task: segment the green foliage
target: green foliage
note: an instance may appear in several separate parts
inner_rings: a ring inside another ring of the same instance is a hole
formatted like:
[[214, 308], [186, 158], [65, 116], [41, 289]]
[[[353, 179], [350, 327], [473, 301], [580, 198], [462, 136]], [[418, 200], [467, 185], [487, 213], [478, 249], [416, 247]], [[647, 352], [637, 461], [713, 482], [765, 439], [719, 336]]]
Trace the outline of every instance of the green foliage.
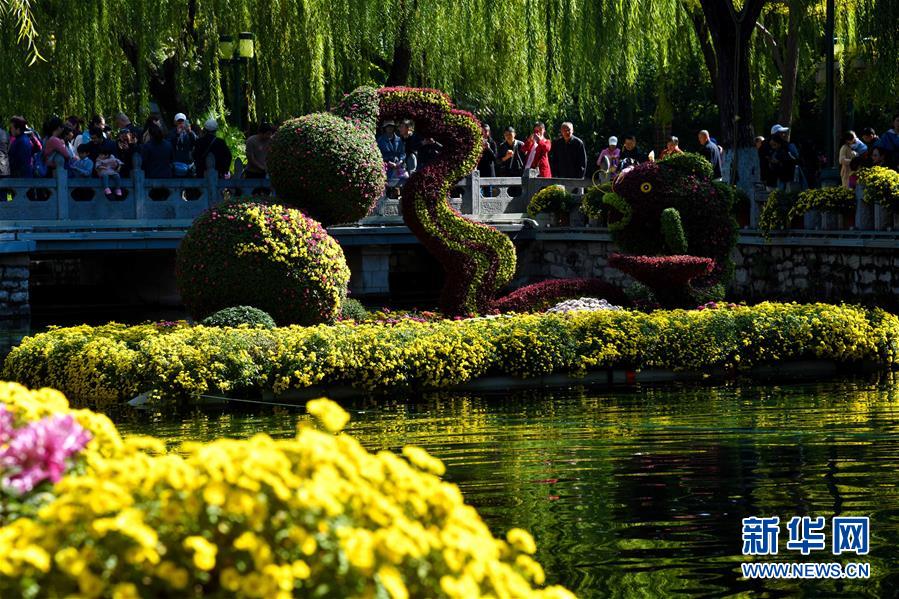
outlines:
[[551, 185], [540, 190], [532, 197], [528, 205], [527, 210], [528, 215], [534, 217], [540, 213], [553, 213], [564, 212], [570, 210], [577, 204], [577, 200], [561, 185]]
[[690, 175], [705, 179], [711, 179], [714, 171], [711, 163], [704, 157], [698, 154], [689, 152], [685, 152], [677, 154], [673, 154], [659, 161], [659, 163], [674, 169], [686, 175]]
[[202, 321], [203, 326], [218, 327], [238, 327], [242, 325], [246, 325], [252, 328], [273, 328], [277, 325], [270, 315], [262, 310], [249, 306], [236, 306], [220, 310], [209, 316]]
[[841, 212], [850, 209], [854, 209], [856, 205], [855, 191], [841, 186], [821, 188], [804, 190], [800, 193], [796, 202], [789, 211], [788, 219], [799, 217], [812, 210]]
[[218, 310], [237, 305], [252, 305], [271, 314], [278, 323], [307, 325], [322, 322], [333, 322], [339, 314], [349, 280], [349, 273], [341, 247], [319, 224], [296, 210], [277, 205], [255, 203], [244, 199], [226, 202], [208, 211], [196, 219], [182, 241], [177, 258], [177, 279], [183, 301], [194, 318], [201, 319]]
[[760, 213], [758, 226], [760, 231], [767, 237], [774, 231], [788, 228], [790, 224], [791, 218], [790, 214], [794, 205], [798, 202], [798, 192], [791, 192], [779, 190], [771, 191]]
[[367, 390], [449, 388], [489, 374], [528, 377], [611, 368], [703, 369], [726, 366], [749, 367], [759, 363], [804, 359], [832, 360], [846, 366], [870, 360], [888, 367], [897, 363], [899, 343], [899, 317], [880, 311], [845, 305], [764, 303], [753, 306], [706, 310], [638, 312], [629, 310], [585, 312], [563, 315], [543, 314], [428, 322], [403, 321], [387, 324], [340, 324], [270, 329], [232, 329], [111, 325], [59, 328], [27, 338], [7, 356], [2, 377], [34, 387], [56, 386], [71, 398], [85, 403], [96, 399], [91, 386], [101, 383], [111, 399], [128, 400], [138, 391], [157, 389], [168, 399], [232, 390], [237, 376], [242, 390], [259, 393], [268, 389], [276, 393], [322, 385], [348, 385]]
[[[673, 208], [678, 214], [687, 252], [676, 253], [713, 259], [715, 267], [710, 274], [696, 281], [698, 287], [729, 280], [733, 273], [731, 254], [737, 240], [737, 224], [732, 212], [734, 192], [729, 189], [723, 190], [709, 179], [692, 174], [692, 168], [699, 164], [688, 156], [682, 163], [663, 161], [658, 163], [646, 162], [624, 172], [614, 181], [614, 193], [606, 196], [609, 209], [609, 227], [614, 241], [621, 250], [629, 254], [644, 256], [659, 256], [672, 255], [672, 247], [682, 247], [674, 226], [667, 232], [662, 227], [662, 215], [666, 209]], [[673, 220], [673, 213], [666, 218]]]
[[602, 203], [609, 215], [609, 227], [610, 231], [616, 232], [625, 231], [631, 220], [632, 212], [631, 206], [624, 198], [613, 192], [608, 192], [603, 194], [602, 199]]
[[611, 183], [605, 183], [601, 185], [594, 185], [585, 191], [581, 204], [581, 211], [590, 218], [595, 219], [599, 219], [603, 209], [603, 198], [605, 194], [611, 192]]
[[660, 222], [662, 235], [668, 252], [674, 255], [682, 255], [687, 253], [688, 249], [687, 239], [682, 226], [680, 214], [676, 208], [668, 208], [662, 211]]
[[899, 206], [899, 172], [883, 167], [870, 167], [862, 170], [858, 176], [859, 183], [864, 185], [864, 191], [863, 200], [869, 203], [877, 203], [883, 206], [895, 209]]
[[343, 303], [341, 311], [341, 319], [345, 320], [364, 321], [369, 315], [368, 311], [361, 302], [353, 298], [347, 298]]
[[386, 182], [381, 155], [371, 131], [344, 117], [326, 113], [318, 113], [287, 121], [273, 136], [267, 162], [271, 182], [280, 201], [300, 209], [326, 226], [357, 221], [367, 215], [382, 194]]

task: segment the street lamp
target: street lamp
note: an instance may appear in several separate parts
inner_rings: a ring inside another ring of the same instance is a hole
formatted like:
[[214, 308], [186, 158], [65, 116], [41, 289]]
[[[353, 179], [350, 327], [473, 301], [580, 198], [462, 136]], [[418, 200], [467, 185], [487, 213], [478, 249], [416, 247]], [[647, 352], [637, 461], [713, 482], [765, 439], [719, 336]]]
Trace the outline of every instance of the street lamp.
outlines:
[[232, 108], [232, 121], [235, 126], [242, 130], [243, 100], [242, 91], [246, 84], [242, 79], [242, 67], [255, 56], [254, 39], [254, 34], [250, 32], [240, 32], [236, 45], [232, 35], [223, 34], [219, 35], [219, 63], [223, 69], [230, 66], [232, 70], [233, 103]]

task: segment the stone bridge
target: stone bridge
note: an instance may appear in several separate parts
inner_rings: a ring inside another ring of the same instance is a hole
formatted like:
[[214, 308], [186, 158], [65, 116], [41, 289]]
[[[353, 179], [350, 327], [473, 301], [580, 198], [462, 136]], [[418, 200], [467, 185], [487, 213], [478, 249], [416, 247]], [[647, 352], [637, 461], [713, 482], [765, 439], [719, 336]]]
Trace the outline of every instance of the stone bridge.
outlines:
[[[31, 289], [47, 276], [46, 262], [55, 261], [70, 265], [76, 261], [103, 258], [107, 277], [141, 277], [141, 271], [167, 270], [154, 264], [159, 255], [169, 262], [188, 227], [196, 216], [230, 196], [268, 189], [268, 180], [240, 178], [240, 164], [235, 178], [221, 179], [210, 165], [204, 178], [146, 179], [137, 156], [131, 178], [123, 180], [123, 197], [110, 200], [103, 193], [100, 179], [71, 179], [63, 168], [56, 168], [52, 179], [3, 179], [0, 185], [0, 206], [0, 318], [29, 318]], [[858, 201], [854, 227], [848, 229], [841, 216], [813, 213], [806, 216], [802, 228], [780, 233], [767, 242], [755, 228], [766, 193], [760, 190], [751, 206], [743, 207], [743, 225], [736, 260], [738, 268], [731, 291], [738, 297], [815, 297], [834, 299], [892, 298], [899, 290], [899, 277], [892, 274], [899, 263], [899, 237], [892, 213]], [[476, 172], [459, 182], [450, 195], [452, 205], [469, 218], [492, 224], [512, 237], [520, 251], [517, 284], [548, 277], [597, 276], [627, 284], [622, 274], [607, 267], [606, 258], [612, 249], [608, 231], [602, 222], [587, 220], [579, 210], [573, 210], [568, 225], [559, 227], [548, 215], [532, 220], [526, 216], [526, 206], [536, 191], [550, 184], [561, 184], [578, 196], [593, 183], [586, 179], [538, 179], [534, 170], [519, 178], [480, 178]], [[370, 216], [356, 223], [331, 227], [329, 231], [344, 247], [353, 275], [350, 289], [357, 295], [387, 296], [412, 255], [427, 263], [415, 238], [403, 223], [398, 200], [383, 198]], [[168, 301], [177, 303], [168, 281]], [[149, 254], [142, 262], [139, 253]]]

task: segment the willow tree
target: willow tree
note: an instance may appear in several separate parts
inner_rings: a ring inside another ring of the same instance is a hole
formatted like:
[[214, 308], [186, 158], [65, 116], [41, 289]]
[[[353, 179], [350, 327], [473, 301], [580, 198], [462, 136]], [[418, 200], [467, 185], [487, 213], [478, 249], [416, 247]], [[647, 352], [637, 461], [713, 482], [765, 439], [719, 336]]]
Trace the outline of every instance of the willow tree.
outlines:
[[599, 113], [616, 98], [609, 90], [629, 90], [642, 73], [658, 70], [673, 44], [673, 35], [682, 16], [675, 0], [596, 3], [583, 0], [528, 0], [499, 3], [489, 0], [85, 0], [64, 4], [47, 0], [32, 6], [40, 34], [32, 46], [47, 59], [28, 67], [28, 49], [9, 28], [0, 35], [0, 51], [11, 58], [0, 65], [0, 106], [31, 114], [108, 112], [119, 109], [138, 113], [154, 100], [165, 113], [223, 107], [223, 97], [217, 57], [218, 34], [246, 30], [255, 32], [257, 57], [248, 75], [254, 91], [254, 109], [260, 118], [281, 118], [327, 108], [339, 101], [344, 91], [362, 85], [405, 84], [443, 88], [463, 106], [487, 114], [555, 116], [562, 108], [584, 114]]

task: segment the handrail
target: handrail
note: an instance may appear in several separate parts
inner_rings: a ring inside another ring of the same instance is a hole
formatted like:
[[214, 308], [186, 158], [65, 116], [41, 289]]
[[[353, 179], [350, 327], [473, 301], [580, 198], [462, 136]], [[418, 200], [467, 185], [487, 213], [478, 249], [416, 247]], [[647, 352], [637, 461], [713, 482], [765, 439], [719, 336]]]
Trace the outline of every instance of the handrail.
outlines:
[[[160, 227], [185, 228], [206, 209], [219, 203], [227, 196], [270, 191], [270, 179], [242, 179], [243, 165], [236, 160], [236, 177], [226, 179], [218, 176], [212, 155], [206, 157], [206, 173], [200, 178], [181, 177], [150, 179], [145, 176], [140, 155], [134, 155], [131, 177], [121, 179], [122, 197], [105, 198], [101, 178], [70, 178], [61, 155], [54, 156], [55, 168], [52, 177], [38, 179], [0, 178], [0, 230], [14, 230], [31, 225], [62, 230], [88, 224], [100, 226]], [[450, 202], [460, 213], [473, 219], [496, 224], [522, 223], [530, 200], [537, 191], [550, 185], [562, 185], [573, 194], [580, 195], [593, 184], [592, 179], [539, 178], [536, 170], [529, 169], [520, 177], [482, 177], [476, 171], [459, 181], [450, 193]], [[860, 187], [856, 192], [855, 231], [894, 231], [894, 214], [886, 208], [866, 204]], [[385, 196], [378, 203], [372, 214], [358, 222], [356, 226], [402, 225], [400, 201]], [[834, 215], [808, 214], [803, 231], [845, 231], [846, 227]], [[759, 184], [741, 229], [750, 233], [757, 231], [758, 217], [769, 193]], [[604, 229], [599, 222], [589, 221], [576, 208], [567, 228]], [[541, 226], [552, 226], [550, 215], [542, 215], [537, 219]]]

